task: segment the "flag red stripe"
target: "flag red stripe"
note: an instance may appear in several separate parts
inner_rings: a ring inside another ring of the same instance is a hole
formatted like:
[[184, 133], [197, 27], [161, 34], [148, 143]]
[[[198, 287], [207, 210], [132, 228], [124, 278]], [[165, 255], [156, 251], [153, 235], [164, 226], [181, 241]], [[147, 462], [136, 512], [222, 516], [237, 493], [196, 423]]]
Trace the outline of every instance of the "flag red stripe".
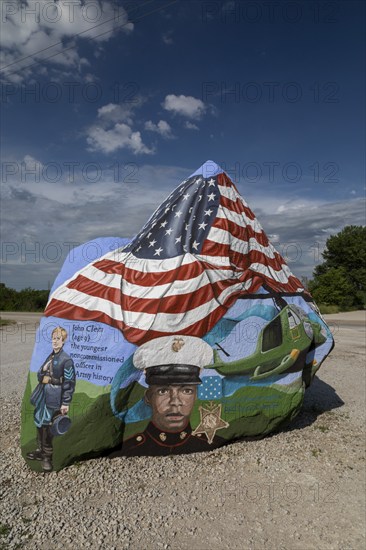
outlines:
[[224, 186], [227, 187], [234, 187], [234, 185], [232, 181], [227, 177], [225, 173], [220, 173], [219, 175], [218, 173], [217, 179], [218, 185]]
[[231, 262], [240, 269], [247, 269], [252, 263], [259, 263], [271, 267], [277, 271], [282, 270], [283, 266], [288, 264], [284, 262], [279, 254], [274, 258], [270, 258], [261, 252], [253, 249], [246, 253], [241, 253], [231, 249], [229, 244], [222, 244], [206, 239], [201, 253], [204, 255], [214, 255], [215, 253], [219, 256], [229, 257]]
[[[219, 296], [222, 291], [233, 284], [233, 280], [220, 281], [213, 283], [209, 283], [197, 290], [186, 294], [180, 294], [154, 299], [136, 298], [122, 294], [122, 300], [121, 305], [124, 310], [154, 314], [161, 312], [165, 314], [175, 314], [187, 312], [215, 299]], [[234, 283], [239, 282], [236, 278]]]
[[[237, 203], [243, 208], [243, 212], [252, 220], [257, 219], [253, 211], [247, 205], [243, 203], [240, 193], [235, 185], [225, 173], [222, 173], [217, 176], [218, 185], [229, 188], [233, 189], [238, 195], [236, 201], [230, 201], [236, 203]], [[224, 199], [223, 195], [220, 196]]]
[[136, 297], [121, 293], [120, 289], [111, 288], [80, 275], [75, 280], [68, 284], [68, 288], [75, 289], [90, 296], [107, 300], [122, 306], [124, 311], [143, 312], [147, 314], [156, 314], [161, 311], [168, 314], [181, 313], [191, 310], [218, 297], [222, 291], [233, 284], [237, 283], [238, 279], [229, 279], [212, 283], [208, 282], [202, 287], [194, 291], [184, 294], [180, 294], [168, 296], [161, 298], [148, 298]]
[[67, 284], [67, 288], [74, 289], [91, 296], [96, 296], [114, 303], [120, 306], [121, 300], [121, 290], [103, 285], [103, 284], [92, 280], [82, 275], [78, 275], [75, 279], [71, 281]]
[[75, 305], [56, 299], [52, 299], [45, 311], [45, 316], [54, 316], [68, 319], [92, 321], [96, 321], [110, 325], [122, 331], [127, 327], [122, 321], [117, 320], [103, 312], [95, 310], [91, 311]]
[[236, 213], [240, 214], [244, 214], [251, 220], [255, 220], [255, 217], [253, 213], [250, 208], [246, 206], [238, 199], [234, 201], [225, 196], [221, 195], [220, 200], [220, 205]]
[[[197, 277], [204, 272], [204, 269], [199, 262], [195, 261], [188, 264], [182, 265], [170, 270], [158, 272], [145, 272], [129, 268], [119, 262], [108, 260], [103, 260], [93, 263], [94, 267], [108, 274], [117, 274], [122, 276], [124, 280], [136, 285], [149, 287], [156, 286], [160, 284], [167, 284], [179, 280], [183, 281]], [[137, 257], [135, 260], [137, 266], [138, 261], [142, 266], [142, 263]]]
[[262, 233], [256, 233], [253, 228], [249, 225], [243, 227], [232, 221], [226, 218], [216, 218], [212, 226], [226, 231], [235, 237], [239, 239], [247, 242], [252, 238], [256, 240], [260, 244], [266, 248], [269, 244], [268, 239], [264, 232]]
[[[249, 294], [257, 292], [263, 284], [277, 292], [296, 292], [303, 286], [298, 279], [291, 274], [287, 283], [281, 283], [268, 276], [251, 270], [251, 265], [256, 264], [281, 272], [287, 265], [281, 255], [273, 249], [273, 258], [268, 257], [264, 252], [254, 249], [255, 242], [264, 247], [269, 247], [268, 238], [260, 227], [252, 210], [244, 204], [235, 186], [223, 172], [217, 176], [218, 185], [233, 190], [225, 193], [234, 197], [230, 198], [220, 194], [220, 206], [236, 214], [241, 218], [235, 222], [227, 218], [216, 217], [211, 227], [227, 232], [227, 235], [217, 232], [218, 238], [223, 236], [224, 244], [206, 238], [199, 256], [212, 256], [210, 262], [199, 259], [188, 264], [179, 265], [183, 260], [183, 256], [177, 256], [175, 263], [171, 258], [167, 262], [136, 258], [131, 254], [121, 256], [121, 262], [104, 258], [90, 265], [102, 273], [95, 272], [91, 269], [83, 271], [69, 282], [67, 287], [81, 294], [75, 296], [75, 301], [82, 302], [84, 294], [95, 298], [89, 301], [89, 307], [98, 306], [98, 300], [103, 298], [103, 307], [110, 315], [98, 310], [90, 310], [56, 299], [52, 299], [46, 309], [45, 314], [72, 319], [98, 321], [112, 326], [122, 331], [128, 341], [139, 344], [170, 333], [166, 331], [153, 330], [157, 323], [163, 327], [164, 315], [184, 314], [191, 311], [189, 319], [195, 319], [195, 309], [201, 306], [200, 316], [204, 311], [208, 312], [205, 317], [180, 330], [181, 334], [203, 336], [220, 320], [229, 307], [234, 304], [239, 294]], [[204, 287], [182, 294], [164, 295], [165, 289], [161, 289], [162, 296], [158, 298], [152, 297], [151, 288], [161, 285], [171, 285], [170, 292], [176, 292], [178, 288], [173, 286], [175, 281], [184, 281], [198, 285], [200, 275], [204, 275]], [[250, 286], [245, 291], [238, 289], [223, 300], [223, 304], [216, 307], [215, 301], [223, 291], [240, 282], [248, 284], [250, 280]], [[204, 273], [208, 268], [221, 271], [234, 270], [236, 277], [227, 272], [227, 279], [209, 283], [209, 274]], [[159, 314], [159, 319], [155, 324], [153, 316], [151, 330], [135, 328], [145, 313], [152, 316]], [[127, 319], [122, 312], [133, 312], [132, 319], [137, 320], [134, 327], [111, 317], [117, 304], [116, 313]], [[121, 289], [103, 284], [103, 273], [108, 274], [107, 281], [115, 285], [121, 279]], [[248, 253], [236, 251], [232, 247], [240, 245], [240, 241], [248, 249]], [[124, 293], [124, 281], [137, 287], [128, 289], [132, 296]], [[133, 296], [134, 292], [145, 294], [146, 297]], [[68, 300], [67, 293], [59, 295]], [[144, 271], [148, 269], [156, 269], [152, 272]], [[213, 231], [211, 235], [212, 239], [216, 238]], [[259, 229], [257, 233], [252, 225]], [[214, 305], [214, 310], [209, 312]]]
[[[220, 306], [216, 310], [203, 319], [196, 323], [195, 323], [188, 327], [179, 331], [179, 334], [196, 336], [201, 337], [211, 330], [224, 314], [228, 308]], [[124, 336], [129, 341], [141, 345], [146, 342], [155, 338], [169, 335], [171, 333], [153, 330], [142, 331], [132, 327], [127, 327], [124, 331]]]
[[[204, 318], [188, 327], [179, 331], [179, 334], [202, 337], [213, 328], [226, 312], [235, 302], [240, 292], [240, 291], [234, 293], [227, 298], [224, 305], [219, 306]], [[135, 328], [127, 327], [124, 331], [125, 338], [133, 343], [137, 343], [140, 345], [149, 340], [170, 334], [169, 332], [165, 332], [152, 330], [146, 331], [141, 331]]]
[[244, 271], [244, 275], [239, 278], [244, 281], [252, 277], [252, 283], [249, 289], [242, 292], [242, 294], [250, 294], [254, 293], [259, 290], [261, 286], [265, 285], [271, 289], [276, 292], [299, 292], [298, 289], [303, 287], [301, 283], [295, 276], [290, 276], [287, 283], [280, 283], [271, 278], [250, 269]]
[[[147, 341], [157, 337], [169, 335], [171, 333], [151, 330], [141, 330], [134, 327], [130, 327], [124, 323], [109, 316], [103, 312], [95, 311], [90, 311], [74, 305], [54, 299], [48, 306], [46, 316], [55, 316], [75, 320], [95, 321], [107, 324], [112, 326], [123, 332], [126, 339], [131, 342], [140, 345]], [[207, 316], [199, 321], [180, 331], [180, 334], [202, 336], [211, 330], [236, 300], [241, 291], [239, 291], [229, 296], [224, 305], [219, 306]]]

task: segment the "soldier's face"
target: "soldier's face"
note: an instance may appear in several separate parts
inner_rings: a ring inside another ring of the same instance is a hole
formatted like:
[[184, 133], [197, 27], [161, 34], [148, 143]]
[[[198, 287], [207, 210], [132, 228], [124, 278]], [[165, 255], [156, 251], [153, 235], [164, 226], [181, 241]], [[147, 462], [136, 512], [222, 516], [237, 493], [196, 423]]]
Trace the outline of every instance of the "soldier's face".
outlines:
[[62, 333], [58, 331], [57, 331], [53, 333], [52, 338], [52, 347], [54, 352], [57, 353], [62, 348], [63, 344]]
[[157, 427], [163, 431], [182, 431], [188, 423], [189, 419], [196, 397], [196, 385], [175, 385], [164, 386], [152, 385], [147, 391], [145, 395], [145, 402], [151, 406], [153, 411], [152, 420]]

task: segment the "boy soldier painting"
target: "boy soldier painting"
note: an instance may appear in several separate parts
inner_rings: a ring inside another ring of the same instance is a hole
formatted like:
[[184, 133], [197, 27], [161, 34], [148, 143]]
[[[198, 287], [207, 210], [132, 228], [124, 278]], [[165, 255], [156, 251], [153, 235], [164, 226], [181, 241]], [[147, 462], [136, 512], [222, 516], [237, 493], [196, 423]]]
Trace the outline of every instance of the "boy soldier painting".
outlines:
[[61, 327], [56, 327], [52, 333], [52, 345], [53, 351], [47, 358], [38, 371], [37, 376], [39, 384], [31, 395], [31, 403], [35, 406], [34, 415], [34, 419], [37, 429], [37, 440], [38, 446], [36, 450], [30, 452], [25, 456], [30, 460], [40, 460], [43, 471], [50, 472], [53, 468], [52, 461], [53, 447], [52, 443], [53, 437], [52, 428], [52, 424], [55, 417], [60, 414], [64, 416], [68, 413], [70, 404], [75, 388], [75, 370], [73, 362], [70, 356], [63, 350], [63, 346], [67, 338], [67, 331]]
[[210, 450], [224, 444], [226, 440], [215, 435], [217, 429], [225, 428], [229, 425], [218, 416], [212, 415], [213, 422], [210, 428], [208, 437], [204, 429], [193, 431], [190, 422], [190, 417], [197, 395], [197, 388], [201, 381], [199, 377], [200, 369], [212, 362], [213, 350], [208, 344], [199, 338], [187, 336], [171, 336], [154, 339], [144, 344], [135, 352], [133, 360], [135, 367], [145, 371], [146, 382], [149, 386], [145, 393], [145, 403], [151, 407], [152, 411], [151, 419], [145, 430], [124, 441], [121, 448], [109, 455], [111, 459], [118, 456], [164, 456], [174, 454], [183, 454]]

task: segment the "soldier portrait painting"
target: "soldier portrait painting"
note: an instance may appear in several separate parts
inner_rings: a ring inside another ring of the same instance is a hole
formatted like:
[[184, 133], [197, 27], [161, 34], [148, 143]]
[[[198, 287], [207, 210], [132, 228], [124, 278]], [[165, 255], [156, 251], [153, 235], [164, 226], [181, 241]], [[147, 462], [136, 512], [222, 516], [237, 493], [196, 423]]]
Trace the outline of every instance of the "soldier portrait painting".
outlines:
[[30, 460], [36, 460], [41, 461], [41, 465], [44, 472], [50, 472], [53, 468], [52, 462], [54, 433], [52, 426], [56, 417], [67, 415], [75, 388], [75, 370], [73, 361], [69, 355], [63, 350], [63, 346], [67, 338], [67, 331], [61, 327], [56, 327], [52, 332], [51, 338], [53, 351], [46, 359], [38, 371], [37, 376], [39, 382], [31, 396], [31, 404], [35, 406], [34, 413], [34, 420], [37, 430], [37, 449], [26, 454], [26, 458]]
[[133, 360], [135, 367], [145, 370], [145, 379], [148, 387], [145, 393], [145, 403], [151, 407], [152, 414], [149, 423], [143, 432], [136, 434], [123, 442], [122, 447], [110, 454], [110, 458], [121, 456], [162, 456], [211, 450], [225, 443], [224, 439], [215, 435], [216, 430], [228, 426], [226, 422], [216, 417], [219, 425], [213, 426], [214, 432], [213, 437], [208, 437], [204, 430], [192, 430], [190, 418], [197, 396], [197, 387], [202, 383], [199, 375], [201, 369], [212, 361], [213, 353], [211, 346], [199, 338], [187, 336], [170, 336], [154, 339], [144, 344], [135, 352]]

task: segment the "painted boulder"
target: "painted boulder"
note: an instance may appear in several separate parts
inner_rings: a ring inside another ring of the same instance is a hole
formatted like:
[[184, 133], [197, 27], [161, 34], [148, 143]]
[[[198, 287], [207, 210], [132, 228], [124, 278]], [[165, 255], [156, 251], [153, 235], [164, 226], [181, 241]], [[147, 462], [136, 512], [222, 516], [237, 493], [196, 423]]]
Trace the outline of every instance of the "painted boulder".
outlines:
[[[333, 346], [332, 336], [311, 297], [269, 241], [258, 221], [228, 176], [213, 161], [208, 161], [174, 190], [155, 212], [134, 239], [102, 238], [74, 249], [67, 259], [51, 290], [49, 301], [38, 331], [23, 401], [21, 442], [23, 455], [32, 469], [45, 472], [60, 469], [75, 460], [99, 456], [120, 457], [166, 455], [208, 451], [240, 438], [265, 435], [289, 422], [300, 410], [306, 389]], [[92, 260], [87, 251], [94, 250]]]

